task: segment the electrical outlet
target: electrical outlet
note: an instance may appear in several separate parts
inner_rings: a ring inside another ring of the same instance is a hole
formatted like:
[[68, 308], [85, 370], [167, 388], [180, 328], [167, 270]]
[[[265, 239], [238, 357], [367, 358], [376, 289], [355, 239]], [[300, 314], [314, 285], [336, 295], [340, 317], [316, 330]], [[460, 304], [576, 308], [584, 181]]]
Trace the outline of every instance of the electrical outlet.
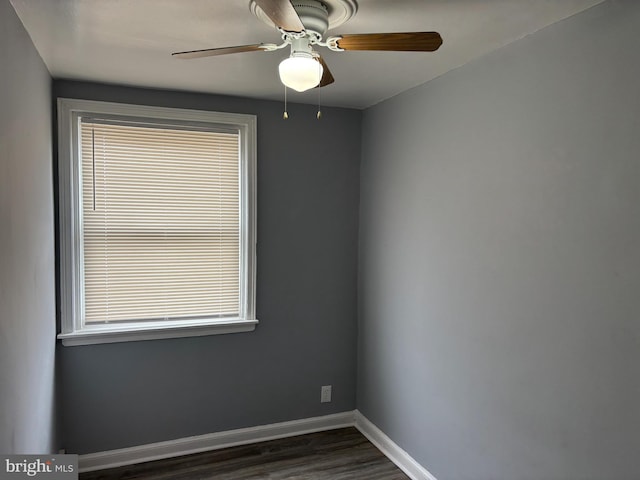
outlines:
[[326, 403], [331, 402], [332, 389], [332, 385], [321, 386], [321, 403]]

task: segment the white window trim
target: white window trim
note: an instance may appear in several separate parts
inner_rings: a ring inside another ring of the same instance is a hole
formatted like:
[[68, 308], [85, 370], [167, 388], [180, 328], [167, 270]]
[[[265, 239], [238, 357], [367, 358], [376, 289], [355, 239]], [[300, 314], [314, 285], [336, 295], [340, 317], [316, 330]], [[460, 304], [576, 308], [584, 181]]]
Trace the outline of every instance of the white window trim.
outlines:
[[[253, 331], [258, 321], [255, 316], [256, 224], [256, 140], [257, 116], [194, 110], [146, 106], [86, 100], [59, 98], [57, 103], [58, 111], [60, 252], [61, 332], [58, 337], [65, 346], [198, 336]], [[239, 318], [227, 319], [203, 319], [191, 321], [129, 323], [114, 325], [82, 325], [82, 243], [77, 225], [81, 225], [81, 213], [79, 197], [80, 181], [78, 150], [78, 120], [83, 116], [96, 114], [205, 123], [237, 128], [241, 137], [240, 191], [241, 213], [241, 231], [248, 233], [241, 235], [241, 290], [241, 314]]]

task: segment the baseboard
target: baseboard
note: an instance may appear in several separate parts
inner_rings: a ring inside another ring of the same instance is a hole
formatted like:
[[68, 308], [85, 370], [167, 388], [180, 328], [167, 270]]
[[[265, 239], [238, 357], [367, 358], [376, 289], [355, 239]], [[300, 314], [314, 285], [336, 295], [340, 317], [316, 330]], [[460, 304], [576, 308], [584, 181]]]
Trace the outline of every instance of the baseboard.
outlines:
[[358, 430], [386, 456], [394, 463], [408, 476], [413, 480], [436, 480], [436, 478], [377, 427], [357, 410], [355, 412], [355, 425]]
[[79, 472], [85, 472], [110, 468], [208, 451], [299, 435], [347, 427], [355, 425], [354, 410], [336, 414], [240, 429], [202, 435], [102, 452], [87, 454], [79, 456]]
[[354, 426], [386, 456], [413, 480], [435, 480], [437, 479], [357, 410], [336, 414], [214, 433], [102, 452], [79, 455], [79, 472], [85, 472], [117, 467], [236, 446], [346, 427]]

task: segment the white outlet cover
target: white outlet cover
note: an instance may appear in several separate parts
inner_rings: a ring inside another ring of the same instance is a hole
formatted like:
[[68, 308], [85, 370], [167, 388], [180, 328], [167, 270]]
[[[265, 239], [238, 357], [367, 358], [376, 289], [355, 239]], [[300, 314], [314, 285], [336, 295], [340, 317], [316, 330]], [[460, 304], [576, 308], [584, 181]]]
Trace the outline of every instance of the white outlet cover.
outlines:
[[331, 402], [332, 389], [332, 385], [321, 386], [321, 403], [326, 403]]

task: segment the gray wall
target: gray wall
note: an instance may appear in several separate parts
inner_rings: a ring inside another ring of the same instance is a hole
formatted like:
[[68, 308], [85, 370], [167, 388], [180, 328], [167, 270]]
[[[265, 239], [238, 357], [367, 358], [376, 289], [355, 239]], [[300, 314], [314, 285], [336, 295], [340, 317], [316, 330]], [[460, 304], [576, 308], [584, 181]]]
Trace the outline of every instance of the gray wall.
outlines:
[[54, 394], [55, 318], [53, 204], [51, 154], [50, 76], [8, 0], [0, 0], [0, 380], [0, 453], [48, 453], [55, 449]]
[[608, 1], [366, 111], [363, 120], [363, 154], [361, 178], [358, 408], [440, 480], [609, 479], [640, 479], [640, 148], [640, 1]]
[[[316, 120], [314, 107], [289, 104], [290, 120], [282, 121], [282, 103], [174, 92], [127, 88], [66, 81], [54, 81], [54, 96], [256, 114], [258, 118], [258, 200], [257, 329], [250, 333], [77, 347], [60, 347], [64, 446], [76, 453], [94, 452], [225, 430], [341, 412], [355, 409], [357, 248], [361, 111], [327, 108], [321, 121]], [[333, 403], [320, 404], [320, 386], [333, 384]]]

